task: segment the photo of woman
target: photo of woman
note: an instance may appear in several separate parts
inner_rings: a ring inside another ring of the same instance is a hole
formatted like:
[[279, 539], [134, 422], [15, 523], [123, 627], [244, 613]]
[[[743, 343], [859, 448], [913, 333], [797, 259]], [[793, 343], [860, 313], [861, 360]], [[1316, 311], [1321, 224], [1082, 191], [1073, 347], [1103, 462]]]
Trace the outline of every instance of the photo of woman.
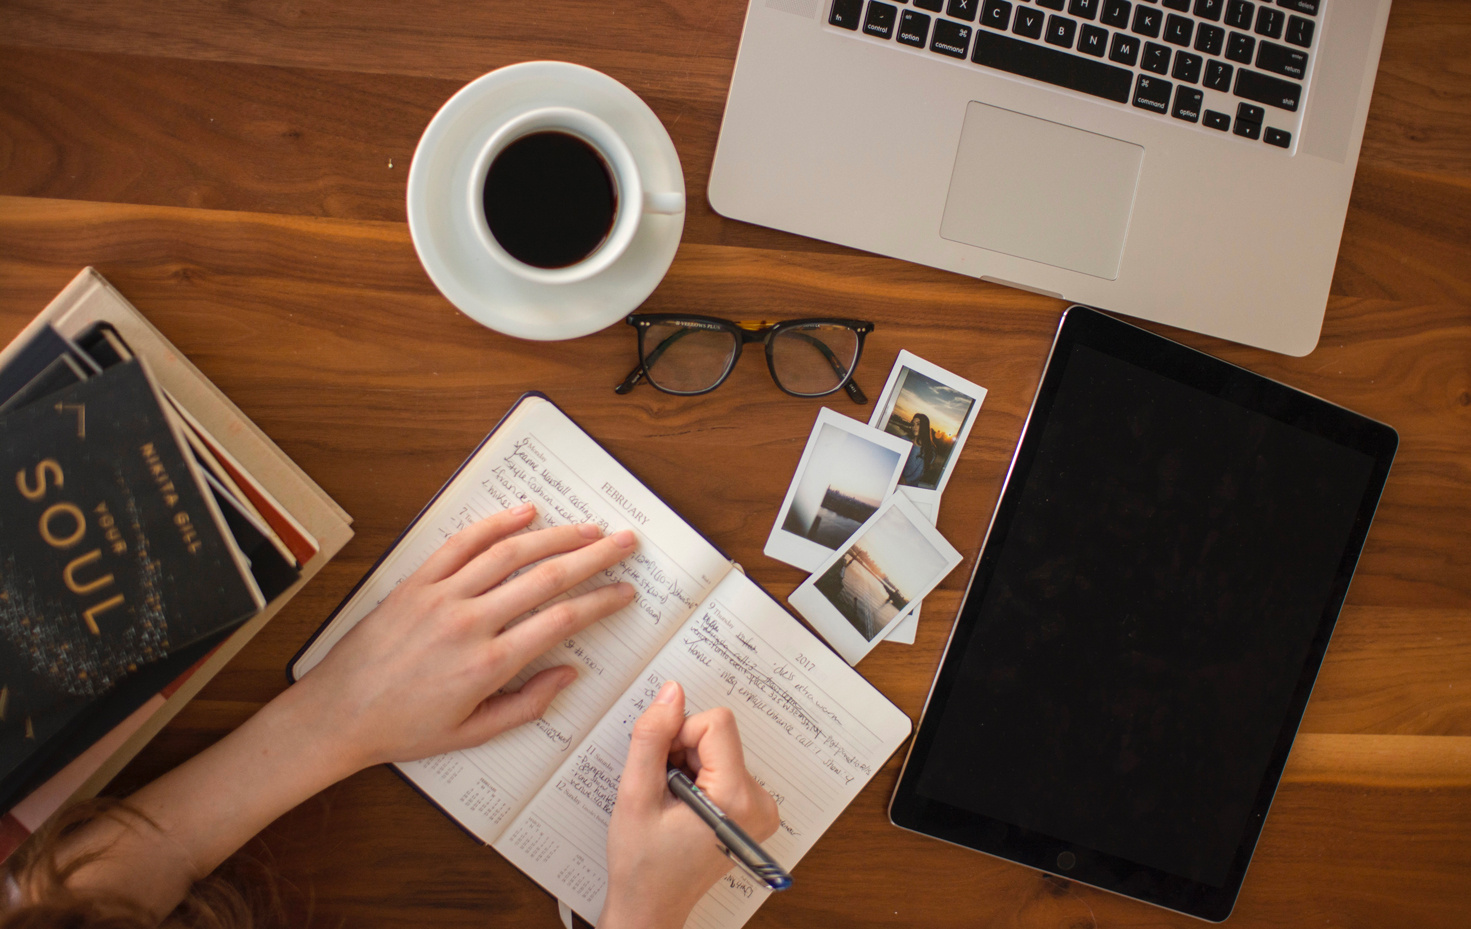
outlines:
[[907, 439], [912, 445], [901, 476], [900, 485], [927, 490], [938, 490], [955, 447], [971, 421], [978, 399], [907, 366], [900, 369], [892, 390], [886, 399], [892, 404], [882, 426], [885, 432]]
[[901, 483], [910, 486], [920, 486], [922, 481], [935, 465], [938, 454], [928, 416], [922, 413], [916, 413], [910, 422], [910, 427], [906, 436], [913, 444], [907, 457], [901, 477]]

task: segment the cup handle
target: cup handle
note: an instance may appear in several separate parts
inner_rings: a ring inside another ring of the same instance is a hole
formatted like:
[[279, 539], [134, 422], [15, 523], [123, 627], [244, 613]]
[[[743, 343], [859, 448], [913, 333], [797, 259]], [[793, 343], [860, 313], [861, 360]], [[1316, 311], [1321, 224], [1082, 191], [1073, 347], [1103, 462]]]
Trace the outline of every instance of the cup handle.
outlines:
[[646, 190], [644, 200], [644, 211], [649, 213], [662, 214], [678, 214], [685, 210], [685, 195], [681, 192], [668, 192], [658, 193]]

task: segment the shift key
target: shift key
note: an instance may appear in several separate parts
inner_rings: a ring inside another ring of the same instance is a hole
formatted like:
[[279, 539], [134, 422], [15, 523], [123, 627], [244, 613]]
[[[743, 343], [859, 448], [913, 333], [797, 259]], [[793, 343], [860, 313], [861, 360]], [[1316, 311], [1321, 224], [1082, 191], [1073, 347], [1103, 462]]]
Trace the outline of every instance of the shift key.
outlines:
[[1299, 105], [1302, 89], [1300, 84], [1263, 74], [1243, 67], [1238, 69], [1234, 90], [1235, 95], [1259, 103], [1295, 112]]

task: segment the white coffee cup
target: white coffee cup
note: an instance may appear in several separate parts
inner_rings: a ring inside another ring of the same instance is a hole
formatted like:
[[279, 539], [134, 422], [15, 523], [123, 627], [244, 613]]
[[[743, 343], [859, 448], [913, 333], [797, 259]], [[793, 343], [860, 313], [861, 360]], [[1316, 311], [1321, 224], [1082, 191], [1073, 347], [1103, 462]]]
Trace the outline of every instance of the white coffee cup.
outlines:
[[[644, 213], [679, 214], [686, 208], [684, 193], [646, 191], [637, 164], [626, 143], [606, 122], [583, 110], [562, 106], [547, 106], [524, 112], [505, 123], [490, 136], [476, 159], [465, 193], [469, 201], [470, 215], [481, 218], [474, 228], [484, 249], [509, 272], [532, 283], [565, 284], [585, 280], [606, 269], [621, 257], [635, 236]], [[600, 245], [584, 258], [566, 267], [544, 268], [527, 264], [508, 253], [498, 242], [485, 221], [483, 199], [485, 182], [492, 163], [512, 142], [538, 132], [561, 132], [577, 137], [592, 147], [605, 163], [614, 187], [616, 210], [610, 230]]]

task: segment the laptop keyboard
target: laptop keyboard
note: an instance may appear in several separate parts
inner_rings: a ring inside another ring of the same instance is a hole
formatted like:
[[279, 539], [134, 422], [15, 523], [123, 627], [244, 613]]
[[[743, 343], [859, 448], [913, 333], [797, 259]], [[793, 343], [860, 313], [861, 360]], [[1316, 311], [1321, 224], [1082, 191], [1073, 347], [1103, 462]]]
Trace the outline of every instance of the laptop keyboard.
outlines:
[[827, 23], [863, 36], [969, 62], [1136, 108], [1206, 129], [1290, 150], [1299, 129], [1324, 0], [1068, 0], [833, 0]]

